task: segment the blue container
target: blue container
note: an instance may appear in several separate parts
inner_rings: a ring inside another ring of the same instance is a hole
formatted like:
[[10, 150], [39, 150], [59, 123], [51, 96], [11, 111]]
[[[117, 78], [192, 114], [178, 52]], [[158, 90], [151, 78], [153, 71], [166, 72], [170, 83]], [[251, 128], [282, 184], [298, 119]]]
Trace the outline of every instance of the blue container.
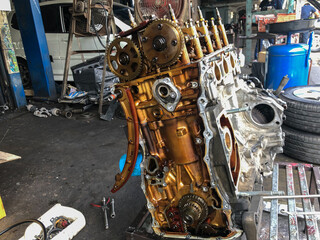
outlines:
[[[133, 171], [132, 176], [140, 176], [141, 174], [141, 170], [140, 165], [143, 159], [143, 157], [141, 153], [138, 153], [137, 160]], [[119, 166], [121, 173], [123, 169], [125, 164], [127, 155], [125, 154], [120, 158], [119, 165]]]
[[268, 48], [268, 52], [267, 71], [265, 84], [266, 88], [276, 90], [278, 87], [282, 79], [287, 74], [290, 80], [284, 89], [290, 87], [306, 85], [308, 84], [309, 62], [309, 46], [306, 44], [289, 44], [287, 45], [278, 45], [272, 46]]

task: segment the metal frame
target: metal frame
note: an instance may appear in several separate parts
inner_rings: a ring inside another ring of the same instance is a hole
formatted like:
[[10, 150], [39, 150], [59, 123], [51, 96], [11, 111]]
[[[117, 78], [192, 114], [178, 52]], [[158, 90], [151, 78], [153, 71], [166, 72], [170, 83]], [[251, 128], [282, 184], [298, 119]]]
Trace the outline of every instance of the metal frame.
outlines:
[[[278, 215], [285, 213], [288, 215], [288, 227], [290, 240], [299, 240], [298, 215], [304, 215], [304, 218], [306, 226], [306, 234], [308, 240], [315, 240], [320, 238], [317, 223], [316, 215], [320, 215], [320, 212], [315, 211], [314, 201], [317, 200], [320, 205], [320, 167], [317, 167], [310, 164], [283, 163], [279, 163], [274, 165], [272, 181], [272, 191], [278, 191], [279, 175], [279, 168], [286, 169], [286, 178], [287, 196], [267, 196], [262, 198], [266, 201], [271, 199], [270, 222], [270, 240], [278, 240]], [[278, 199], [288, 199], [288, 212], [278, 210]], [[294, 170], [298, 171], [298, 179], [302, 195], [295, 195], [296, 192], [294, 186]], [[303, 212], [297, 212], [296, 199], [301, 197], [303, 205]], [[311, 176], [310, 185], [309, 187], [306, 175], [306, 171], [311, 171]]]
[[[314, 240], [319, 239], [319, 229], [317, 225], [316, 215], [320, 215], [320, 212], [314, 210], [314, 201], [317, 200], [320, 205], [320, 167], [316, 167], [311, 164], [283, 163], [278, 163], [274, 165], [272, 179], [272, 192], [277, 192], [279, 187], [279, 181], [280, 173], [279, 169], [286, 169], [286, 179], [287, 195], [273, 196], [265, 196], [253, 195], [251, 200], [249, 210], [243, 213], [242, 222], [244, 231], [248, 240], [258, 240], [261, 226], [263, 205], [263, 201], [271, 200], [270, 221], [270, 231], [269, 240], [278, 240], [278, 215], [287, 214], [288, 220], [288, 228], [290, 240], [299, 240], [298, 216], [303, 215], [306, 225], [306, 234], [308, 240]], [[126, 232], [126, 240], [140, 240], [167, 239], [145, 230], [147, 229], [151, 229], [151, 215], [145, 205]], [[298, 180], [301, 188], [302, 195], [295, 195], [296, 192], [294, 186], [294, 171], [297, 171], [299, 176]], [[278, 211], [279, 206], [278, 201], [280, 199], [288, 199], [288, 212]], [[297, 198], [303, 198], [303, 212], [297, 212], [296, 201]], [[311, 171], [310, 187], [308, 183], [306, 176], [306, 171]], [[255, 184], [255, 191], [262, 191], [262, 185], [260, 184]]]
[[[79, 16], [79, 13], [75, 13], [73, 10], [72, 15], [72, 20], [70, 24], [68, 42], [66, 55], [66, 59], [64, 68], [64, 72], [62, 86], [61, 95], [59, 101], [60, 102], [64, 102], [71, 103], [74, 101], [66, 100], [65, 99], [66, 91], [67, 87], [68, 75], [70, 67], [70, 62], [71, 56], [76, 54], [95, 53], [105, 53], [106, 50], [77, 50], [73, 51], [72, 48], [73, 39], [74, 35], [77, 35], [75, 30], [76, 26], [76, 17]], [[88, 24], [87, 29], [90, 29], [91, 9], [96, 7], [98, 6], [91, 6], [92, 0], [87, 0], [89, 1], [88, 6], [88, 13], [80, 13], [83, 15], [87, 15], [88, 20], [87, 21]], [[103, 73], [103, 77], [105, 77], [106, 65], [107, 64], [104, 64]], [[74, 7], [77, 0], [73, 0], [73, 7]], [[106, 6], [105, 6], [106, 9], [110, 7]], [[105, 61], [103, 62], [106, 62], [106, 58]]]

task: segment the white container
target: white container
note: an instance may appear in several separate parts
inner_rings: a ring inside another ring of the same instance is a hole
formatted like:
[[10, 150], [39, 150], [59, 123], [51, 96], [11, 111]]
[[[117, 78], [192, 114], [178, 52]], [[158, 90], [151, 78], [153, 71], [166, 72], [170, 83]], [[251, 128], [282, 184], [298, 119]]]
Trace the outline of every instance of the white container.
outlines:
[[[86, 224], [85, 218], [83, 214], [79, 211], [73, 208], [69, 207], [62, 206], [61, 204], [56, 204], [38, 219], [40, 221], [47, 227], [52, 225], [50, 219], [57, 217], [62, 216], [68, 219], [72, 220], [72, 223], [54, 237], [52, 240], [69, 240], [73, 238], [81, 229], [83, 229]], [[18, 240], [34, 240], [36, 235], [40, 235], [42, 229], [38, 223], [32, 223], [26, 230], [24, 236]]]

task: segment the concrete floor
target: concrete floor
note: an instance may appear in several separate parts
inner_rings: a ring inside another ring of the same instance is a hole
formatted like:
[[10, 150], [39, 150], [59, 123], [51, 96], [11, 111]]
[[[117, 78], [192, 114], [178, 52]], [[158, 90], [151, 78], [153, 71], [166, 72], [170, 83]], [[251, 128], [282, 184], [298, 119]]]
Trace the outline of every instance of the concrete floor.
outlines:
[[[8, 216], [0, 221], [0, 230], [18, 221], [31, 218], [38, 218], [56, 203], [75, 208], [83, 213], [87, 222], [86, 227], [73, 239], [78, 240], [86, 240], [90, 239], [99, 240], [107, 239], [118, 240], [125, 238], [125, 232], [145, 203], [145, 199], [140, 186], [140, 177], [132, 177], [124, 187], [115, 194], [109, 193], [114, 181], [114, 177], [118, 171], [118, 162], [121, 156], [126, 150], [126, 139], [123, 127], [127, 122], [118, 119], [108, 122], [100, 120], [96, 117], [89, 119], [85, 119], [77, 117], [73, 119], [66, 119], [62, 117], [38, 118], [27, 112], [22, 111], [0, 117], [0, 150], [21, 156], [22, 159], [6, 163], [0, 165], [0, 193]], [[90, 203], [100, 203], [102, 196], [111, 196], [115, 198], [116, 218], [109, 221], [110, 229], [104, 230], [101, 210], [90, 206]], [[21, 226], [0, 237], [0, 240], [17, 240], [24, 234], [25, 226]], [[291, 161], [293, 160], [282, 155], [278, 155], [278, 161]]]
[[[115, 194], [110, 193], [118, 167], [118, 162], [121, 156], [126, 150], [126, 138], [122, 127], [126, 122], [122, 120], [107, 122], [94, 118], [90, 120], [84, 119], [73, 119], [69, 120], [62, 117], [38, 118], [29, 113], [30, 112], [10, 114], [2, 118], [0, 126], [0, 150], [21, 156], [23, 159], [5, 163], [0, 165], [0, 195], [4, 203], [7, 216], [0, 221], [0, 231], [18, 221], [33, 218], [38, 218], [56, 203], [75, 208], [83, 213], [87, 222], [86, 227], [73, 239], [80, 240], [124, 239], [124, 232], [134, 219], [146, 201], [140, 186], [140, 177], [131, 177], [125, 187]], [[111, 196], [115, 198], [116, 218], [109, 221], [110, 229], [104, 231], [101, 209], [93, 208], [90, 203], [101, 203], [102, 196]], [[25, 226], [21, 226], [0, 237], [1, 240], [15, 240], [20, 238], [24, 233]]]

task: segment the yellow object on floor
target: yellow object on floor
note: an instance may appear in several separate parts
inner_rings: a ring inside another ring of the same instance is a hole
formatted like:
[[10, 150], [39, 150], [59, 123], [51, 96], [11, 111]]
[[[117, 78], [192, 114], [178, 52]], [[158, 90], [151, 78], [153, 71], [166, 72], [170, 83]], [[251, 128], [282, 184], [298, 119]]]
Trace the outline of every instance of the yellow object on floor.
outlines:
[[0, 219], [4, 218], [6, 215], [5, 211], [1, 197], [0, 198]]

